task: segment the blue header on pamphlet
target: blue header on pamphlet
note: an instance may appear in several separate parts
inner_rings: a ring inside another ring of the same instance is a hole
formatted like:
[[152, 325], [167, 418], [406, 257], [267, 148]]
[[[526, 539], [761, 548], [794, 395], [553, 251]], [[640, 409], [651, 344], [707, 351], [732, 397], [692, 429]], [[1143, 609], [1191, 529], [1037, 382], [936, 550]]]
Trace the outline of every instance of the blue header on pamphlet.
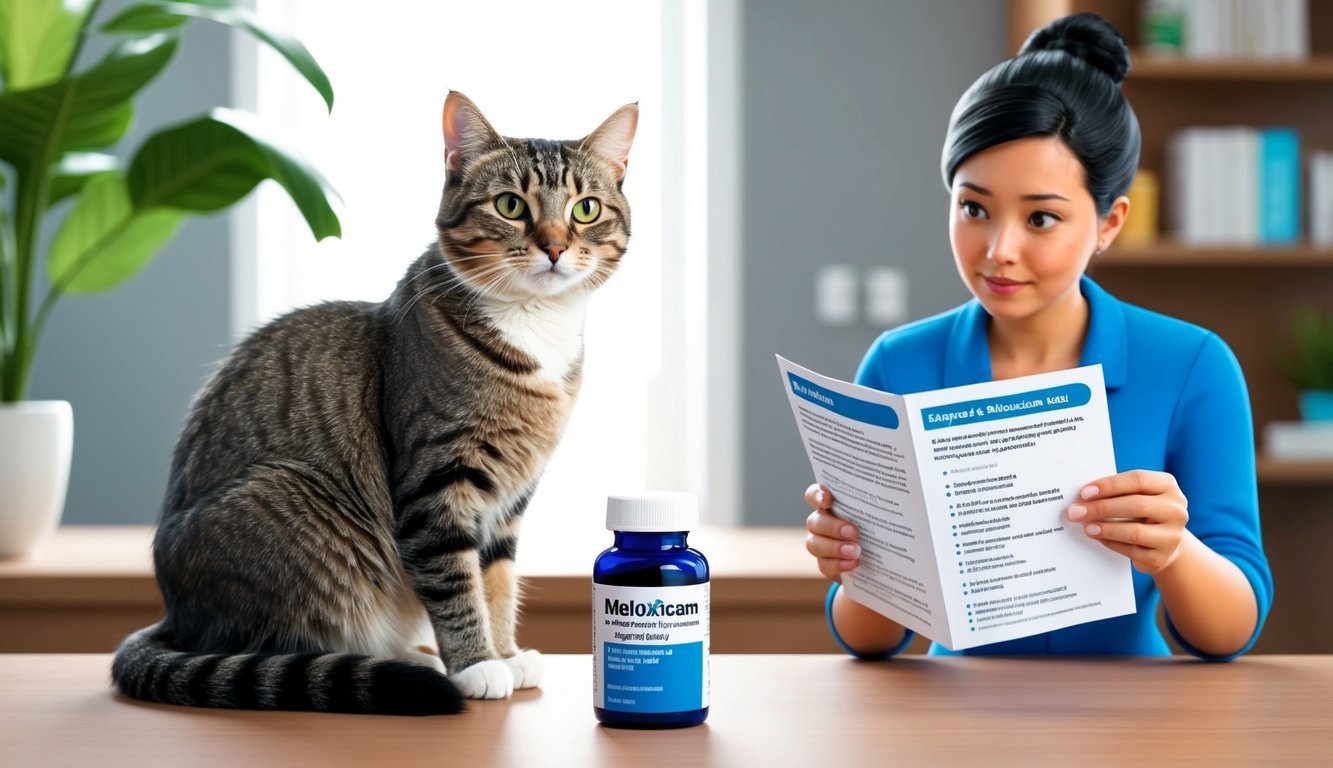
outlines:
[[1086, 384], [1076, 383], [1000, 397], [975, 400], [921, 409], [922, 420], [926, 430], [930, 430], [996, 420], [1046, 411], [1053, 411], [1086, 405], [1091, 400], [1091, 390]]
[[899, 417], [895, 410], [889, 406], [861, 400], [830, 392], [808, 380], [788, 372], [789, 379], [793, 393], [803, 399], [821, 406], [846, 418], [860, 422], [896, 430], [899, 426]]

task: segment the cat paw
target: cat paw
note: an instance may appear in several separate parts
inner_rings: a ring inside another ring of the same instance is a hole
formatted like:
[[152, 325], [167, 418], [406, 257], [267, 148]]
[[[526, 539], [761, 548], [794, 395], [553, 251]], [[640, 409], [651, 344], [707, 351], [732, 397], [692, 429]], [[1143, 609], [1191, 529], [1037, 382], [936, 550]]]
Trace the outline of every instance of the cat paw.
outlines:
[[538, 651], [529, 649], [503, 660], [513, 674], [515, 689], [533, 688], [539, 686], [544, 669], [544, 659]]
[[449, 677], [467, 699], [498, 699], [510, 697], [514, 689], [514, 673], [506, 662], [497, 660], [486, 660], [474, 664]]

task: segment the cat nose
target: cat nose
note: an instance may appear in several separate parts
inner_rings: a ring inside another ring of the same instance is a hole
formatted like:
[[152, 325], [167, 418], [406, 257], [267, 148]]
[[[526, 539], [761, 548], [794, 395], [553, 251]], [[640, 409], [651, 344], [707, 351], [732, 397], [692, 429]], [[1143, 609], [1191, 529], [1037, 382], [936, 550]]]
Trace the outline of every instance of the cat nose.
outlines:
[[551, 263], [554, 264], [559, 260], [561, 254], [567, 250], [567, 244], [562, 242], [550, 241], [551, 242], [540, 243], [539, 246], [543, 251], [547, 253]]

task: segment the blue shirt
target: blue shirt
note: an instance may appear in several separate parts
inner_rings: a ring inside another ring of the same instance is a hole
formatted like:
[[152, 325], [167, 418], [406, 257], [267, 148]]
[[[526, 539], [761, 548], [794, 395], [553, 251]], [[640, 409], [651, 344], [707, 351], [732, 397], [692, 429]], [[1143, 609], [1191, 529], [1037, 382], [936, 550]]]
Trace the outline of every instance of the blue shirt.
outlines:
[[[1236, 565], [1250, 582], [1258, 604], [1258, 621], [1250, 641], [1234, 655], [1214, 658], [1188, 645], [1166, 616], [1167, 629], [1183, 648], [1201, 658], [1222, 661], [1241, 655], [1255, 643], [1269, 611], [1273, 592], [1271, 572], [1261, 544], [1251, 410], [1243, 375], [1231, 350], [1218, 336], [1197, 326], [1121, 302], [1084, 276], [1079, 288], [1089, 304], [1090, 318], [1079, 364], [1103, 366], [1117, 471], [1141, 469], [1171, 472], [1188, 501], [1188, 529], [1207, 546]], [[858, 371], [856, 383], [900, 395], [992, 380], [988, 335], [989, 315], [975, 299], [957, 309], [886, 332], [870, 347]], [[964, 650], [962, 655], [1112, 655], [1163, 656], [1171, 653], [1155, 621], [1160, 595], [1150, 575], [1133, 570], [1137, 613]], [[831, 629], [831, 606], [838, 584], [832, 585], [825, 605]], [[958, 655], [933, 642], [930, 654]], [[884, 657], [900, 652], [914, 637], [910, 630], [906, 639]], [[854, 653], [833, 630], [834, 639], [849, 653]]]

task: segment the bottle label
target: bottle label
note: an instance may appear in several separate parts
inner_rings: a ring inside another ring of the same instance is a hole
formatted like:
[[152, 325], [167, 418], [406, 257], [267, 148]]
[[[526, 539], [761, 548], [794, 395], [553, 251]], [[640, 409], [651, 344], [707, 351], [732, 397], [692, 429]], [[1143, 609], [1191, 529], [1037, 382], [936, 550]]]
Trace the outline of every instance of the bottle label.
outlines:
[[669, 587], [624, 587], [593, 583], [594, 614], [594, 705], [603, 709], [639, 713], [662, 713], [692, 711], [709, 706], [709, 584]]

